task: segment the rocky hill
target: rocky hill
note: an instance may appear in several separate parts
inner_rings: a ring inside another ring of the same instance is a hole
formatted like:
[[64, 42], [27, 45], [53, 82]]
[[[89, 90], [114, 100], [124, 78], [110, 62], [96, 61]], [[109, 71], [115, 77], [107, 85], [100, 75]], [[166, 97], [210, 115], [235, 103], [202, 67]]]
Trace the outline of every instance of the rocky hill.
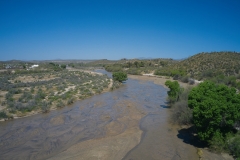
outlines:
[[173, 75], [169, 75], [174, 77], [174, 73], [180, 73], [183, 75], [187, 75], [191, 77], [200, 78], [212, 77], [220, 75], [229, 76], [237, 76], [240, 72], [240, 53], [234, 52], [213, 52], [209, 53], [200, 53], [190, 57], [166, 68], [161, 69], [163, 70], [163, 71], [159, 71], [160, 73], [164, 71], [167, 72], [168, 73], [173, 73]]

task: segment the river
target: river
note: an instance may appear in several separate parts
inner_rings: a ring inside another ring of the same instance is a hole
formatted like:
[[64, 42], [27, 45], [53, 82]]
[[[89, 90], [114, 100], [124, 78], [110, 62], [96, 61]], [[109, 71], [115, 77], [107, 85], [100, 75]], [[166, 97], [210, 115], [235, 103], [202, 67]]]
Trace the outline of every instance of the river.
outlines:
[[[185, 143], [177, 137], [177, 129], [171, 126], [168, 121], [169, 114], [169, 110], [166, 105], [167, 90], [163, 86], [157, 85], [149, 81], [140, 81], [129, 78], [122, 87], [114, 91], [105, 93], [77, 102], [72, 105], [46, 113], [0, 123], [0, 155], [2, 160], [27, 159], [110, 159], [124, 159], [128, 160], [132, 159], [136, 160], [141, 159], [198, 159], [195, 147]], [[110, 77], [110, 74], [102, 70], [98, 70], [98, 72], [107, 73]]]

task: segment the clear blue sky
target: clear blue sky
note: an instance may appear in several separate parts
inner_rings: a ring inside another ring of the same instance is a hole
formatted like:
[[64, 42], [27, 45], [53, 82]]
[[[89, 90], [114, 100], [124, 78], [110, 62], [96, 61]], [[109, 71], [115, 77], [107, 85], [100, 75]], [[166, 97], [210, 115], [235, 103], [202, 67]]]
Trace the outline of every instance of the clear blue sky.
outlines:
[[149, 57], [154, 58], [175, 58], [173, 59], [185, 58], [200, 52], [223, 51], [233, 51], [240, 52], [240, 0], [135, 0], [53, 0], [0, 0], [0, 60], [9, 60], [13, 59], [26, 60], [67, 59], [101, 59], [105, 58], [110, 59]]

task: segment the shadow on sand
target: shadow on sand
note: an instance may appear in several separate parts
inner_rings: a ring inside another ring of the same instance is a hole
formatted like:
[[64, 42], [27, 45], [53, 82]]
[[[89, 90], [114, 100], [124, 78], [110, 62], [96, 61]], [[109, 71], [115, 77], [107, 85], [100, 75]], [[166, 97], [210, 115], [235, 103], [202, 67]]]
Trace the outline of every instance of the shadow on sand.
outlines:
[[163, 104], [159, 106], [163, 108], [169, 108], [167, 109], [171, 108], [170, 105], [170, 103], [169, 102], [166, 102]]
[[198, 148], [203, 148], [208, 147], [207, 143], [205, 142], [203, 142], [200, 140], [199, 139], [195, 134], [194, 127], [190, 127], [188, 128], [184, 128], [179, 130], [177, 136], [180, 139], [182, 139], [184, 143], [192, 145]]
[[171, 109], [170, 108], [170, 106], [168, 105], [160, 105], [160, 107], [165, 108]]

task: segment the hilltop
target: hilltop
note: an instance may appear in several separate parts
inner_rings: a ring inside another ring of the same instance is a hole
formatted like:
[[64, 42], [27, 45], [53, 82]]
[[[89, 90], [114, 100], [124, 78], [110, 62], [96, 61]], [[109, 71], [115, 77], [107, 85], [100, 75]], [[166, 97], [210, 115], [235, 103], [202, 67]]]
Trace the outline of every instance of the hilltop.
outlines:
[[240, 68], [240, 54], [235, 52], [213, 52], [209, 53], [200, 53], [186, 59], [175, 64], [176, 65], [171, 66], [172, 69], [183, 70], [190, 76], [196, 77], [215, 76], [222, 74], [226, 76], [236, 75], [239, 74]]
[[160, 69], [155, 70], [155, 74], [158, 75], [162, 75], [169, 76], [173, 77], [174, 80], [179, 80], [183, 82], [189, 82], [190, 79], [205, 80], [210, 80], [217, 83], [221, 83], [240, 89], [240, 53], [232, 52], [213, 52], [209, 53], [200, 53], [174, 64]]

